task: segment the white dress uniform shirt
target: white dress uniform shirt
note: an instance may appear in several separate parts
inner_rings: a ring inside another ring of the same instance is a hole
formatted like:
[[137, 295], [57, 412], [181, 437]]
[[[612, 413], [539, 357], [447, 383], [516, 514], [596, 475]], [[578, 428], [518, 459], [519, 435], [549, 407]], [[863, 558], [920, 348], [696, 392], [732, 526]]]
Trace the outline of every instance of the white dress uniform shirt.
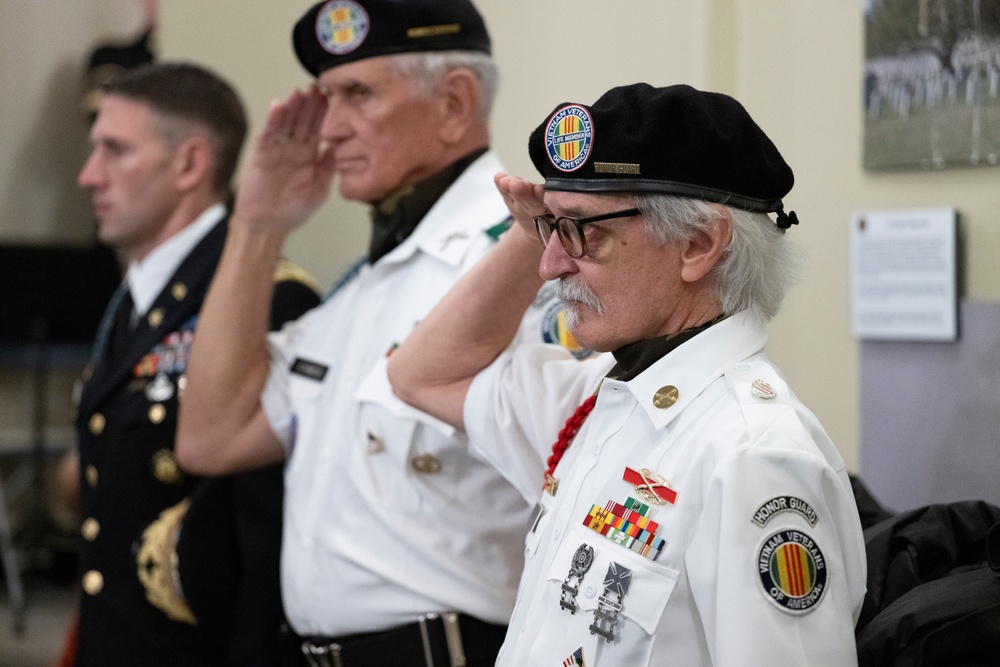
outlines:
[[[485, 231], [508, 219], [508, 212], [494, 185], [492, 176], [503, 168], [495, 154], [488, 152], [472, 163], [434, 205], [409, 238], [373, 265], [365, 265], [323, 304], [269, 339], [273, 367], [261, 400], [272, 427], [288, 448], [282, 564], [282, 597], [291, 624], [299, 634], [333, 636], [381, 630], [415, 621], [421, 613], [458, 610], [497, 624], [508, 622], [522, 565], [522, 544], [531, 506], [494, 468], [471, 456], [465, 435], [401, 402], [393, 393], [385, 372], [387, 356], [467, 269], [495, 244]], [[541, 341], [536, 307], [521, 324], [524, 335]]]
[[[525, 571], [498, 666], [547, 665], [628, 666], [659, 665], [856, 665], [853, 629], [865, 594], [866, 562], [860, 522], [844, 463], [818, 421], [797, 399], [763, 353], [767, 334], [747, 317], [739, 313], [707, 329], [663, 357], [630, 382], [603, 380], [595, 407], [553, 474], [559, 481], [555, 496], [541, 492], [540, 515], [525, 541]], [[526, 476], [518, 484], [542, 486], [542, 471], [537, 457], [545, 455], [574, 408], [595, 390], [611, 362], [605, 357], [581, 364], [567, 363], [565, 354], [550, 347], [508, 351], [475, 379], [465, 403], [465, 423], [472, 442], [488, 445], [504, 438], [507, 445], [482, 453], [502, 470]], [[639, 532], [639, 541], [609, 530], [605, 536], [590, 527], [592, 511], [638, 499], [643, 482], [667, 497], [660, 504], [644, 501], [646, 521], [655, 521], [654, 535]], [[593, 549], [587, 572], [570, 575], [573, 561], [586, 561], [587, 546]], [[663, 548], [642, 555], [631, 549], [661, 539]], [[611, 641], [591, 629], [594, 625], [611, 635]], [[577, 608], [573, 614], [560, 603], [566, 600]], [[609, 580], [628, 583], [624, 591], [611, 584]]]

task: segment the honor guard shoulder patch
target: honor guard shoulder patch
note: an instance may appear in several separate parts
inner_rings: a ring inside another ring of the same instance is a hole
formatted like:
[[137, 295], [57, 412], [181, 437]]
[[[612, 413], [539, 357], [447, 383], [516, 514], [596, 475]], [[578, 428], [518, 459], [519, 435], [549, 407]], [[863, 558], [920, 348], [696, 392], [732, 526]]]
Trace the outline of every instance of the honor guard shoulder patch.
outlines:
[[808, 502], [794, 496], [776, 496], [762, 504], [755, 512], [751, 520], [759, 526], [763, 526], [778, 513], [789, 511], [796, 513], [803, 517], [811, 526], [815, 526], [818, 519], [818, 515]]
[[763, 593], [770, 601], [784, 611], [795, 614], [804, 614], [819, 604], [827, 588], [827, 573], [824, 555], [817, 544], [809, 535], [797, 530], [783, 530], [773, 534], [764, 540], [757, 552], [757, 566]]
[[560, 171], [569, 172], [579, 169], [586, 161], [590, 154], [593, 142], [593, 125], [591, 116], [587, 109], [579, 105], [570, 105], [561, 108], [553, 114], [546, 127], [545, 136], [545, 146], [551, 163]]

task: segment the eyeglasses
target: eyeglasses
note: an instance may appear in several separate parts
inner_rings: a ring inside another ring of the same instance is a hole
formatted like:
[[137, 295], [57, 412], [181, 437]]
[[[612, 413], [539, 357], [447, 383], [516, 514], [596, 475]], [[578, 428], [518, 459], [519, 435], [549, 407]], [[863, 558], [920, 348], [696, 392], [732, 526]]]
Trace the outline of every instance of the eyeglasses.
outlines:
[[636, 207], [615, 212], [584, 218], [578, 218], [566, 216], [556, 217], [550, 214], [546, 214], [533, 217], [536, 229], [543, 246], [547, 246], [553, 232], [557, 232], [558, 237], [564, 249], [571, 258], [577, 259], [582, 257], [586, 252], [586, 242], [583, 230], [583, 225], [596, 222], [618, 218], [632, 217], [641, 213]]

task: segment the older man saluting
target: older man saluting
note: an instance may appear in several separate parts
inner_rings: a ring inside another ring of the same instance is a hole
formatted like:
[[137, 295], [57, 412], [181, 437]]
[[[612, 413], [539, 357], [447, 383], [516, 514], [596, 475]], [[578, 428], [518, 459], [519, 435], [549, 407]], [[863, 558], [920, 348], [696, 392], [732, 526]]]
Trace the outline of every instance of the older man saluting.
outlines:
[[[853, 627], [865, 592], [865, 557], [860, 522], [843, 460], [821, 426], [765, 356], [765, 322], [776, 313], [790, 279], [792, 257], [783, 233], [798, 219], [782, 207], [794, 177], [774, 145], [735, 99], [682, 86], [659, 88], [638, 84], [612, 89], [592, 105], [562, 104], [530, 135], [529, 155], [545, 179], [544, 187], [502, 174], [495, 180], [518, 222], [491, 253], [460, 282], [393, 355], [388, 370], [396, 392], [416, 406], [468, 432], [472, 443], [504, 443], [480, 453], [522, 486], [533, 479], [541, 497], [525, 544], [526, 563], [518, 600], [498, 665], [855, 665]], [[560, 296], [570, 305], [570, 329], [581, 345], [613, 354], [581, 364], [552, 346], [506, 347], [543, 278], [558, 281]]]
[[[316, 85], [273, 106], [242, 178], [223, 257], [203, 310], [198, 339], [194, 343], [179, 430], [178, 457], [190, 470], [218, 473], [287, 459], [281, 591], [289, 622], [306, 640], [303, 649], [315, 665], [492, 665], [505, 632], [523, 562], [522, 538], [532, 505], [493, 467], [471, 456], [465, 434], [402, 403], [393, 394], [385, 373], [386, 357], [452, 284], [491, 247], [510, 216], [492, 181], [501, 161], [489, 149], [488, 117], [497, 77], [484, 20], [468, 0], [332, 0], [315, 4], [295, 24], [292, 41], [301, 64], [316, 77]], [[373, 231], [368, 255], [319, 307], [268, 339], [263, 317], [272, 292], [263, 268], [272, 264], [287, 236], [316, 210], [336, 176], [342, 197], [372, 205]]]

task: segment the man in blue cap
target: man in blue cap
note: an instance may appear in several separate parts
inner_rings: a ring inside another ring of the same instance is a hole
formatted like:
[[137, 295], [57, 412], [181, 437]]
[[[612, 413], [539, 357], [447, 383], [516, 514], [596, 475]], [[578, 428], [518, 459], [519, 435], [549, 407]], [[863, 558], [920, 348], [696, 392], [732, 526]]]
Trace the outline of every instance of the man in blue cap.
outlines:
[[[492, 665], [506, 628], [523, 562], [521, 541], [531, 504], [489, 464], [473, 457], [465, 434], [402, 403], [393, 394], [385, 374], [386, 357], [457, 279], [491, 248], [510, 217], [491, 180], [502, 164], [489, 149], [488, 116], [497, 82], [486, 26], [469, 0], [332, 0], [314, 5], [294, 26], [293, 43], [300, 62], [316, 79], [316, 85], [272, 106], [240, 186], [226, 249], [205, 307], [193, 356], [178, 440], [181, 464], [203, 473], [217, 473], [287, 459], [282, 591], [286, 612], [294, 629], [307, 639], [302, 648], [316, 665]], [[262, 318], [271, 292], [261, 269], [277, 255], [287, 235], [307, 218], [325, 198], [334, 175], [343, 198], [371, 204], [373, 227], [368, 256], [343, 278], [322, 306], [268, 339]], [[526, 320], [524, 333], [542, 339], [537, 312]]]
[[[773, 144], [735, 99], [681, 85], [660, 88], [639, 84], [612, 89], [591, 105], [561, 104], [530, 136], [529, 151], [544, 186], [499, 174], [496, 181], [517, 221], [492, 254], [472, 270], [394, 353], [388, 368], [394, 388], [410, 403], [467, 432], [473, 444], [504, 443], [484, 455], [523, 486], [533, 478], [541, 498], [525, 543], [526, 564], [518, 601], [497, 665], [851, 665], [857, 662], [853, 631], [865, 592], [865, 556], [860, 521], [844, 463], [816, 418], [796, 397], [765, 354], [765, 323], [778, 311], [795, 263], [784, 232], [798, 220], [781, 201], [792, 188], [793, 174]], [[570, 329], [582, 345], [612, 354], [581, 364], [551, 346], [506, 347], [543, 278], [556, 281], [570, 314]]]

